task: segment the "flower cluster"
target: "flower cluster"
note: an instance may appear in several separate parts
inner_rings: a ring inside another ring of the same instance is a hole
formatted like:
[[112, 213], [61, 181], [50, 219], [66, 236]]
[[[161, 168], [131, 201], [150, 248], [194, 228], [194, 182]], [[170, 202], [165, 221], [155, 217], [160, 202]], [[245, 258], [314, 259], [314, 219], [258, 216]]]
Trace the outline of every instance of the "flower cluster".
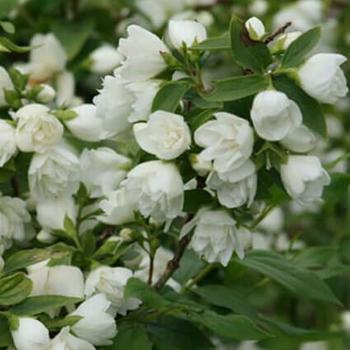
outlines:
[[[0, 105], [8, 115], [0, 121], [0, 166], [12, 187], [0, 196], [0, 257], [0, 298], [2, 302], [2, 282], [19, 286], [18, 298], [3, 305], [12, 307], [0, 317], [7, 318], [13, 345], [19, 350], [90, 350], [113, 344], [119, 319], [138, 312], [143, 316], [143, 303], [152, 303], [153, 294], [143, 301], [132, 287], [132, 283], [142, 283], [160, 291], [166, 284], [172, 294], [195, 284], [196, 280], [177, 281], [175, 274], [187, 248], [197, 253], [197, 261], [211, 267], [245, 259], [246, 250], [255, 246], [254, 230], [275, 207], [291, 200], [303, 206], [321, 201], [324, 188], [332, 179], [313, 151], [326, 130], [320, 104], [334, 104], [347, 95], [348, 87], [341, 66], [347, 59], [338, 53], [311, 53], [319, 37], [319, 30], [269, 33], [259, 18], [253, 17], [244, 22], [236, 18], [232, 19], [229, 36], [208, 39], [206, 27], [198, 21], [187, 19], [170, 19], [162, 39], [139, 25], [130, 25], [117, 48], [105, 45], [91, 54], [89, 63], [92, 71], [105, 74], [101, 87], [90, 103], [85, 103], [75, 96], [73, 75], [67, 69], [67, 54], [54, 34], [38, 34], [32, 40], [29, 61], [9, 70], [0, 66]], [[205, 74], [206, 64], [218, 48], [232, 49], [233, 59], [241, 75], [219, 80], [208, 79]], [[140, 0], [134, 5], [149, 14], [156, 27], [160, 27], [165, 18], [153, 16], [154, 1]], [[208, 5], [213, 1], [181, 1], [181, 6]], [[46, 297], [49, 302], [37, 312], [34, 301]], [[32, 248], [12, 253], [11, 247]], [[236, 101], [244, 101], [245, 108], [237, 108]], [[177, 2], [164, 2], [164, 7]], [[163, 0], [158, 9], [162, 12]]]

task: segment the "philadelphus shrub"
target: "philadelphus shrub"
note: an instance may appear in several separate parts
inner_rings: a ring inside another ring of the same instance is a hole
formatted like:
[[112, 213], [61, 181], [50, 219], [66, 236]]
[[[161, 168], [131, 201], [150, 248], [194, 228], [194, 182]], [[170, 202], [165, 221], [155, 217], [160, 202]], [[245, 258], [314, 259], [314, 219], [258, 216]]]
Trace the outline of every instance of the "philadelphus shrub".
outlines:
[[[0, 201], [0, 348], [24, 350], [163, 349], [219, 349], [222, 341], [264, 340], [282, 336], [297, 337], [304, 332], [307, 339], [318, 339], [316, 332], [297, 329], [256, 312], [245, 299], [251, 282], [246, 282], [246, 287], [232, 291], [226, 284], [227, 277], [251, 268], [268, 276], [256, 286], [274, 280], [292, 292], [320, 302], [338, 303], [337, 298], [320, 276], [308, 266], [296, 266], [281, 255], [261, 249], [266, 228], [270, 228], [273, 236], [282, 229], [280, 205], [292, 202], [307, 207], [321, 202], [324, 189], [332, 181], [315, 150], [320, 139], [326, 140], [326, 122], [320, 104], [335, 104], [349, 92], [342, 66], [347, 60], [342, 54], [314, 52], [321, 35], [319, 27], [288, 32], [284, 19], [288, 12], [274, 19], [284, 28], [272, 32], [257, 16], [244, 21], [234, 16], [225, 35], [217, 37], [208, 36], [206, 27], [199, 21], [171, 18], [161, 37], [138, 24], [130, 24], [117, 48], [105, 43], [90, 53], [87, 63], [93, 72], [106, 75], [91, 101], [81, 101], [74, 94], [74, 76], [69, 70], [69, 55], [54, 33], [37, 34], [31, 39], [29, 61], [8, 68], [0, 67], [0, 166], [5, 185]], [[156, 29], [168, 20], [168, 14], [190, 6], [210, 6], [213, 1], [164, 1], [138, 0], [134, 6], [149, 16]], [[223, 80], [212, 80], [204, 73], [213, 58], [228, 55], [232, 73]], [[174, 346], [168, 331], [179, 326], [188, 336], [187, 343]], [[212, 285], [201, 285], [202, 280], [215, 269], [219, 272]], [[277, 246], [280, 251], [287, 251], [288, 239], [281, 234]], [[267, 4], [255, 2], [254, 11], [263, 12]]]

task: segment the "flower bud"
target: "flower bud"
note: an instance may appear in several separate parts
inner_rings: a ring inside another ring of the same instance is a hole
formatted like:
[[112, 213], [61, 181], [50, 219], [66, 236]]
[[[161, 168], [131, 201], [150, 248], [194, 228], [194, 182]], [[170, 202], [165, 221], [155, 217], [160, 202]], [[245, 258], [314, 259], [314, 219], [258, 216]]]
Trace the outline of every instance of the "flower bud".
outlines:
[[318, 158], [314, 156], [292, 155], [288, 157], [287, 163], [281, 165], [281, 179], [288, 194], [300, 204], [305, 205], [313, 203], [321, 198], [324, 186], [330, 185], [330, 176], [323, 168]]
[[263, 139], [271, 141], [277, 141], [282, 139], [302, 123], [302, 115], [298, 105], [287, 97], [284, 93], [273, 90], [268, 90], [259, 93], [254, 99], [251, 113], [251, 117], [257, 134]]
[[91, 64], [91, 70], [96, 73], [101, 74], [106, 74], [111, 72], [122, 63], [123, 57], [118, 51], [117, 49], [110, 45], [106, 44], [101, 46], [96, 49], [90, 54]]
[[249, 37], [253, 40], [258, 41], [262, 39], [266, 33], [265, 27], [262, 21], [256, 17], [252, 17], [245, 22], [245, 27], [249, 34]]
[[47, 84], [41, 84], [40, 87], [41, 87], [41, 91], [38, 93], [37, 97], [37, 101], [44, 104], [50, 103], [55, 98], [56, 94], [55, 90], [49, 85]]
[[202, 158], [200, 154], [191, 154], [190, 156], [190, 160], [192, 168], [201, 176], [206, 176], [212, 169], [213, 168], [212, 163], [211, 161], [205, 160]]
[[303, 153], [310, 152], [316, 145], [317, 139], [314, 133], [308, 128], [304, 125], [301, 125], [294, 130], [284, 138], [280, 141], [283, 146], [289, 150], [299, 153]]
[[207, 34], [206, 29], [201, 23], [195, 21], [189, 20], [170, 20], [168, 28], [168, 36], [171, 43], [175, 48], [179, 49], [186, 45], [186, 47], [192, 47], [195, 43], [199, 43], [203, 41], [207, 38]]
[[344, 74], [340, 67], [340, 66], [348, 60], [345, 56], [339, 54], [323, 53], [325, 54], [320, 53], [309, 58], [298, 70], [298, 76], [302, 88], [311, 96], [323, 103], [335, 104], [340, 99], [346, 96], [348, 92], [347, 82]]
[[49, 333], [48, 329], [40, 322], [34, 318], [26, 317], [19, 317], [18, 320], [18, 328], [11, 331], [12, 337], [17, 350], [47, 350], [49, 346], [50, 342]]

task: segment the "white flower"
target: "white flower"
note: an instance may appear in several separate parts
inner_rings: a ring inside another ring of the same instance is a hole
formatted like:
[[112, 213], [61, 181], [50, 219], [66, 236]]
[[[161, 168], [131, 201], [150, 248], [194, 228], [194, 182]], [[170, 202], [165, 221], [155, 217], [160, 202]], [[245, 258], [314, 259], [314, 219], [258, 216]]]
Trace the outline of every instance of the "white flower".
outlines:
[[121, 78], [117, 71], [116, 76], [106, 76], [103, 82], [103, 87], [93, 101], [96, 106], [96, 115], [102, 122], [103, 128], [108, 131], [114, 136], [124, 132], [131, 128], [130, 122], [141, 120], [146, 120], [151, 112], [152, 103], [155, 96], [159, 89], [160, 81], [152, 80], [145, 82], [139, 82], [131, 83]]
[[300, 31], [293, 31], [293, 32], [282, 34], [284, 35], [279, 36], [277, 40], [274, 41], [272, 47], [271, 45], [272, 52], [278, 52], [286, 50], [292, 43], [302, 35], [302, 32]]
[[37, 215], [37, 219], [40, 225], [46, 232], [50, 232], [52, 230], [64, 230], [64, 222], [66, 217], [68, 217], [74, 222], [76, 221], [77, 209], [73, 198], [71, 197], [64, 197], [41, 199], [38, 203], [36, 209]]
[[141, 13], [145, 14], [150, 20], [153, 26], [158, 29], [164, 25], [171, 16], [184, 10], [185, 8], [185, 2], [182, 0], [172, 1], [174, 0], [136, 0], [135, 4]]
[[163, 42], [156, 35], [137, 25], [131, 25], [127, 28], [128, 36], [126, 39], [121, 39], [119, 43], [119, 51], [125, 58], [120, 73], [122, 77], [130, 81], [140, 81], [149, 79], [156, 76], [166, 69], [167, 66], [161, 54], [162, 53], [170, 52]]
[[311, 96], [323, 103], [335, 104], [340, 98], [346, 97], [348, 91], [347, 82], [344, 74], [340, 67], [348, 59], [344, 56], [339, 54], [330, 54], [332, 53], [324, 54], [320, 53], [309, 58], [298, 70], [298, 77], [302, 88]]
[[31, 193], [34, 197], [41, 198], [46, 198], [59, 197], [63, 195], [69, 195], [73, 194], [78, 190], [80, 178], [80, 166], [78, 157], [75, 154], [69, 147], [63, 144], [58, 144], [47, 151], [43, 153], [34, 155], [29, 168], [29, 185]]
[[63, 132], [63, 127], [56, 117], [50, 114], [49, 108], [40, 104], [30, 104], [21, 108], [16, 112], [15, 117], [17, 121], [16, 136], [16, 142], [19, 149], [24, 152], [42, 152], [48, 149], [52, 145], [58, 142], [62, 138]]
[[249, 37], [253, 40], [257, 41], [262, 39], [266, 33], [265, 27], [262, 21], [256, 17], [250, 17], [245, 23], [245, 27], [249, 34]]
[[191, 132], [183, 117], [176, 114], [163, 111], [158, 111], [152, 114], [151, 114], [147, 123], [136, 123], [133, 128], [136, 141], [143, 150], [156, 156], [160, 159], [167, 160], [176, 158], [189, 148], [191, 143]]
[[184, 191], [182, 178], [177, 168], [174, 164], [160, 161], [149, 161], [138, 165], [129, 172], [127, 178], [125, 185], [127, 191], [133, 199], [132, 201], [136, 204], [137, 208], [144, 217], [151, 217], [157, 223], [162, 223], [168, 220], [175, 219], [182, 211], [184, 199]]
[[107, 312], [111, 305], [111, 303], [104, 294], [98, 294], [93, 296], [78, 306], [76, 310], [69, 315], [72, 316], [79, 316], [83, 318], [72, 326], [72, 331], [79, 337], [95, 345], [101, 346], [102, 345], [112, 345], [112, 339], [116, 336], [117, 332], [116, 324], [113, 315]]
[[90, 343], [85, 340], [76, 337], [69, 333], [69, 327], [64, 327], [60, 332], [51, 342], [50, 346], [47, 350], [95, 350], [95, 347]]
[[0, 196], [0, 239], [11, 240], [24, 241], [28, 238], [30, 234], [29, 227], [27, 227], [31, 220], [30, 216], [26, 208], [26, 203], [19, 198], [15, 198], [6, 196]]
[[82, 181], [92, 198], [96, 198], [106, 196], [113, 191], [116, 190], [121, 181], [125, 178], [127, 171], [131, 166], [131, 159], [119, 154], [110, 148], [106, 147], [101, 147], [99, 148], [90, 150], [86, 149], [82, 152], [80, 159]]
[[17, 147], [15, 137], [15, 128], [11, 125], [5, 120], [0, 120], [0, 167], [1, 167], [17, 153]]
[[148, 118], [151, 113], [152, 105], [154, 98], [159, 90], [162, 80], [148, 80], [143, 82], [134, 82], [127, 85], [127, 89], [131, 92], [133, 96], [132, 109], [130, 114], [128, 118], [129, 122], [133, 122], [142, 121], [148, 120]]
[[49, 259], [32, 265], [27, 268], [28, 272], [28, 277], [33, 281], [33, 287], [31, 293], [32, 296], [47, 295], [57, 295], [80, 298], [84, 296], [84, 276], [80, 269], [74, 266], [62, 265], [48, 266]]
[[284, 185], [289, 195], [299, 203], [302, 204], [310, 204], [317, 200], [319, 200], [322, 195], [323, 187], [330, 184], [330, 178], [327, 172], [323, 168], [318, 158], [314, 156], [290, 155], [288, 159], [287, 163], [281, 165], [281, 177]]
[[220, 172], [224, 172], [233, 170], [241, 166], [250, 156], [252, 152], [254, 140], [253, 130], [247, 120], [238, 117], [232, 114], [222, 112], [214, 114], [215, 118], [217, 118], [204, 124], [196, 130], [194, 136], [196, 144], [206, 149], [200, 153], [202, 160], [207, 161], [214, 161], [213, 166], [215, 171]]
[[267, 12], [269, 5], [267, 1], [265, 0], [254, 0], [249, 6], [249, 12], [254, 15], [257, 16], [262, 16]]
[[220, 262], [223, 266], [227, 266], [235, 250], [240, 259], [244, 257], [244, 252], [243, 247], [237, 234], [236, 221], [226, 212], [222, 210], [215, 210], [201, 209], [192, 221], [184, 225], [181, 235], [182, 237], [191, 231], [195, 227], [193, 235], [189, 246], [198, 254], [204, 257], [209, 263]]
[[12, 337], [17, 350], [47, 350], [50, 343], [49, 332], [45, 325], [39, 321], [33, 318], [27, 317], [18, 317], [18, 328], [11, 331]]
[[105, 44], [95, 49], [90, 55], [91, 65], [91, 70], [96, 73], [101, 74], [106, 74], [112, 72], [115, 68], [121, 64], [123, 57], [118, 51], [118, 50], [111, 45]]
[[112, 134], [103, 128], [102, 119], [97, 117], [96, 112], [96, 106], [92, 104], [84, 104], [71, 109], [78, 115], [74, 118], [65, 122], [65, 124], [69, 130], [73, 135], [79, 139], [90, 142], [96, 142], [108, 138]]
[[313, 148], [314, 149], [317, 143], [317, 139], [314, 133], [308, 128], [304, 125], [302, 125], [293, 130], [293, 131], [280, 141], [282, 145], [293, 152], [302, 153], [310, 152]]
[[350, 332], [350, 311], [347, 310], [347, 311], [342, 312], [341, 315], [342, 328], [347, 332]]
[[167, 33], [171, 43], [175, 48], [179, 49], [186, 45], [186, 47], [192, 47], [195, 43], [199, 43], [207, 39], [207, 35], [206, 28], [200, 23], [195, 21], [189, 20], [170, 20], [168, 27], [168, 31]]
[[134, 221], [134, 211], [136, 210], [136, 206], [134, 202], [129, 197], [124, 187], [110, 193], [105, 200], [102, 200], [99, 205], [104, 213], [97, 218], [102, 222], [113, 225], [120, 225]]
[[271, 141], [277, 141], [282, 139], [286, 136], [302, 123], [302, 115], [300, 110], [296, 103], [288, 98], [284, 93], [273, 90], [268, 90], [259, 93], [254, 99], [251, 111], [251, 117], [256, 131], [261, 138]]
[[295, 30], [305, 31], [320, 23], [322, 19], [322, 15], [323, 7], [322, 1], [316, 0], [300, 0], [295, 2], [279, 11], [273, 18], [273, 25], [276, 29], [281, 27], [288, 22], [292, 22], [292, 28]]
[[[244, 205], [250, 206], [254, 200], [257, 188], [257, 177], [255, 167], [253, 163], [248, 166], [244, 165], [242, 171], [238, 169], [231, 174], [237, 176], [234, 180], [232, 175], [230, 181], [224, 181], [220, 178], [220, 174], [215, 172], [211, 173], [207, 179], [207, 184], [208, 188], [212, 189], [217, 191], [218, 201], [224, 206], [228, 208], [236, 208], [240, 207]], [[250, 160], [247, 161], [252, 163]]]
[[141, 303], [138, 299], [132, 298], [125, 300], [124, 295], [124, 289], [129, 279], [133, 276], [133, 272], [127, 268], [119, 267], [115, 267], [101, 266], [91, 271], [87, 278], [85, 286], [85, 295], [90, 296], [99, 293], [105, 294], [112, 304], [112, 311], [126, 316], [127, 311], [137, 309]]
[[[72, 106], [76, 105], [75, 102], [76, 97], [75, 96], [75, 78], [73, 74], [67, 71], [64, 71], [58, 75], [55, 82], [56, 92], [56, 105], [62, 108], [72, 107]], [[77, 103], [80, 104], [82, 103]]]
[[5, 97], [5, 93], [4, 91], [5, 89], [10, 91], [15, 89], [14, 88], [14, 87], [11, 79], [7, 71], [1, 66], [0, 67], [0, 107], [6, 106], [7, 104]]
[[259, 223], [258, 228], [263, 230], [267, 232], [279, 233], [282, 231], [284, 223], [284, 215], [282, 209], [278, 207], [277, 207], [272, 210], [269, 213], [263, 220]]
[[191, 154], [190, 156], [190, 160], [192, 168], [201, 176], [206, 176], [213, 168], [212, 163], [211, 161], [203, 160], [202, 156], [199, 154]]
[[55, 74], [64, 70], [67, 61], [67, 57], [64, 49], [61, 44], [57, 39], [54, 34], [50, 33], [45, 35], [43, 34], [36, 34], [32, 39], [30, 43], [32, 49], [30, 53], [30, 62], [28, 68], [32, 79], [38, 81], [43, 81], [50, 78]]
[[49, 103], [55, 99], [56, 93], [52, 86], [51, 86], [47, 84], [41, 84], [40, 87], [41, 87], [41, 91], [39, 93], [36, 97], [37, 101], [41, 103], [45, 104]]

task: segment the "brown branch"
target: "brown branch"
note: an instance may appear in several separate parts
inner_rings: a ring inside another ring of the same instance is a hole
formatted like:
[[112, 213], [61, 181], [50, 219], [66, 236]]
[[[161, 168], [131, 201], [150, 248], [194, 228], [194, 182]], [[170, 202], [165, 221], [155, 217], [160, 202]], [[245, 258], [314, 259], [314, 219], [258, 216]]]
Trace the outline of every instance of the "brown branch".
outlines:
[[167, 282], [174, 273], [178, 268], [180, 263], [180, 261], [187, 247], [190, 242], [192, 236], [191, 232], [182, 237], [181, 240], [180, 240], [174, 256], [168, 263], [166, 269], [159, 279], [154, 285], [154, 288], [158, 290], [162, 289]]
[[11, 179], [11, 183], [13, 190], [15, 198], [16, 197], [20, 197], [20, 188], [18, 178], [15, 176], [14, 175]]
[[265, 39], [264, 43], [267, 44], [268, 44], [274, 40], [275, 38], [281, 34], [283, 34], [286, 30], [286, 29], [292, 25], [292, 22], [287, 22], [286, 24], [277, 30]]
[[152, 252], [149, 256], [150, 262], [149, 266], [148, 283], [150, 285], [152, 285], [153, 276], [154, 268], [154, 255]]

